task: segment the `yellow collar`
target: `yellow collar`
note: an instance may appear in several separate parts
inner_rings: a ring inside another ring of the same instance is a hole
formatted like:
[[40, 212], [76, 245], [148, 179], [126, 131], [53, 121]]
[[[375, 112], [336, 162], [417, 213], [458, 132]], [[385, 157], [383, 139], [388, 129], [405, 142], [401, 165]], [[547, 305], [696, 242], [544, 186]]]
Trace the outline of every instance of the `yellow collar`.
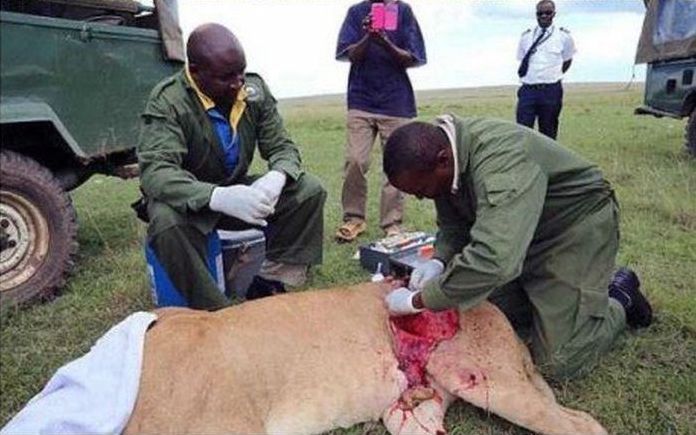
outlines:
[[[230, 124], [236, 132], [237, 126], [243, 114], [246, 107], [246, 101], [247, 93], [245, 85], [239, 91], [230, 112], [229, 119]], [[187, 65], [185, 71], [186, 76], [189, 83], [194, 90], [198, 98], [206, 111], [216, 107], [215, 103], [212, 99], [202, 92], [194, 80]]]

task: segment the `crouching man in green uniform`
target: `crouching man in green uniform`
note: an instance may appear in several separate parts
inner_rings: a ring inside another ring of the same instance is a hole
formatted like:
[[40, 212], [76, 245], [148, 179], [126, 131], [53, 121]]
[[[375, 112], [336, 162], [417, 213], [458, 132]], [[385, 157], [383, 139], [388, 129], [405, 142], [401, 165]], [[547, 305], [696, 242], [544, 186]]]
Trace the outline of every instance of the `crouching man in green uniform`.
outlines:
[[[322, 262], [323, 209], [326, 193], [317, 178], [303, 172], [299, 153], [284, 127], [276, 107], [276, 101], [260, 76], [245, 72], [246, 64], [244, 52], [237, 38], [226, 28], [217, 24], [207, 24], [194, 29], [187, 42], [188, 66], [179, 73], [161, 82], [153, 89], [142, 117], [141, 136], [137, 151], [141, 174], [140, 179], [149, 217], [148, 242], [174, 285], [193, 308], [216, 309], [228, 305], [229, 301], [218, 289], [206, 266], [207, 235], [216, 228], [235, 230], [262, 227], [267, 239], [266, 259], [248, 291], [248, 299], [285, 291], [285, 285], [301, 285], [305, 280], [308, 266]], [[264, 176], [251, 176], [247, 174], [256, 147], [270, 169]]]
[[385, 298], [388, 308], [394, 316], [414, 313], [426, 309], [439, 310], [457, 306], [467, 309], [487, 299], [499, 306], [522, 336], [528, 336], [534, 360], [546, 374], [557, 379], [565, 379], [579, 375], [591, 368], [600, 355], [608, 351], [619, 334], [626, 326], [645, 327], [651, 323], [652, 309], [639, 290], [639, 279], [631, 269], [621, 268], [613, 275], [619, 242], [618, 206], [612, 190], [599, 169], [548, 138], [528, 128], [499, 120], [443, 115], [434, 124], [415, 122], [394, 130], [385, 147], [383, 165], [390, 182], [403, 192], [435, 200], [438, 228], [433, 259], [423, 263], [413, 271], [408, 288], [396, 289]]

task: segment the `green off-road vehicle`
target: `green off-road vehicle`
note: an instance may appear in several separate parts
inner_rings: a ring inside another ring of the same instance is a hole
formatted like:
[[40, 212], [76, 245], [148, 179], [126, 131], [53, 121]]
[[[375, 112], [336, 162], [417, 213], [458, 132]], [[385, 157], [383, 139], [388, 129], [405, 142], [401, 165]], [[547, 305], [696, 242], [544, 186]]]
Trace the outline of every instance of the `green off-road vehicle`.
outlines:
[[175, 0], [156, 0], [148, 6], [129, 0], [3, 0], [0, 4], [0, 273], [0, 305], [16, 304], [51, 295], [62, 286], [72, 266], [77, 248], [76, 234], [77, 230], [76, 216], [68, 193], [96, 173], [125, 176], [135, 167], [135, 148], [138, 132], [138, 119], [150, 90], [161, 79], [181, 67], [184, 57]]
[[692, 155], [696, 156], [696, 82], [694, 76], [696, 69], [696, 0], [645, 0], [647, 8], [642, 31], [636, 54], [636, 64], [647, 63], [647, 68], [644, 99], [644, 105], [634, 111], [638, 114], [649, 114], [659, 117], [687, 118], [685, 137], [685, 147]]

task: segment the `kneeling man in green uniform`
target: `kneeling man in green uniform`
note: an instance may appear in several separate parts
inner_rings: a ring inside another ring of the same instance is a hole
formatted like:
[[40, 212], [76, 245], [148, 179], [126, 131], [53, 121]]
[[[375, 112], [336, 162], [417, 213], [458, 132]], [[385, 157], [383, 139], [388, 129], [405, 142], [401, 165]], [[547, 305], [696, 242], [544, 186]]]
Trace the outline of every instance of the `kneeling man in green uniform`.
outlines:
[[547, 137], [525, 127], [500, 120], [443, 115], [435, 123], [413, 122], [394, 131], [385, 146], [383, 165], [390, 182], [403, 192], [435, 200], [438, 228], [434, 257], [413, 270], [408, 288], [398, 288], [386, 296], [386, 304], [393, 315], [405, 315], [425, 309], [440, 310], [457, 306], [466, 309], [488, 299], [501, 308], [521, 335], [528, 338], [535, 361], [546, 374], [557, 379], [567, 379], [584, 373], [611, 347], [617, 337], [626, 327], [648, 327], [652, 318], [652, 308], [640, 291], [638, 276], [626, 267], [614, 272], [619, 240], [619, 208], [613, 191], [599, 169]]
[[[230, 301], [219, 291], [207, 267], [206, 250], [208, 234], [216, 228], [239, 230], [254, 227], [263, 229], [267, 240], [266, 259], [248, 291], [248, 299], [285, 291], [285, 285], [301, 285], [305, 280], [308, 266], [322, 262], [323, 209], [326, 193], [318, 179], [302, 171], [299, 151], [285, 129], [276, 107], [276, 101], [261, 76], [246, 72], [245, 54], [237, 38], [226, 28], [217, 24], [204, 24], [190, 34], [186, 47], [188, 64], [181, 72], [164, 80], [153, 89], [142, 117], [141, 136], [137, 151], [141, 174], [140, 179], [149, 217], [148, 242], [175, 287], [193, 308], [216, 309], [228, 305]], [[270, 170], [263, 176], [252, 176], [247, 174], [256, 148]]]

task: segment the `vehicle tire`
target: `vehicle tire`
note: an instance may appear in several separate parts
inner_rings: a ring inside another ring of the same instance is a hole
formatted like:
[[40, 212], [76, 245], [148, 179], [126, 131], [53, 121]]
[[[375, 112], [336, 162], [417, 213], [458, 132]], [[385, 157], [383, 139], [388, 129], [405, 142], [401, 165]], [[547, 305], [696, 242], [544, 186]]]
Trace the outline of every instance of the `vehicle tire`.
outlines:
[[77, 224], [75, 212], [69, 197], [49, 170], [34, 160], [17, 153], [3, 150], [0, 155], [0, 306], [8, 306], [50, 297], [64, 285], [67, 276], [74, 264], [73, 260], [77, 250]]
[[687, 151], [694, 157], [696, 157], [696, 108], [692, 110], [687, 122], [685, 129], [685, 146]]

